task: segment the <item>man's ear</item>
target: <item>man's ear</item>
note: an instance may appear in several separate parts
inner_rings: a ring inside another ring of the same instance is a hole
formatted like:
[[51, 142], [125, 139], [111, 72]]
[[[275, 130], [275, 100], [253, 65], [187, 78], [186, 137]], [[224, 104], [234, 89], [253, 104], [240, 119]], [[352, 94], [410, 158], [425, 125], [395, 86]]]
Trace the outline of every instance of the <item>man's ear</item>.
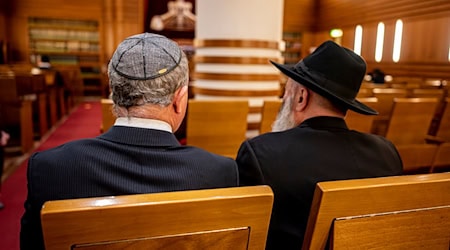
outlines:
[[304, 88], [300, 88], [297, 92], [295, 96], [294, 103], [294, 110], [297, 111], [303, 111], [306, 107], [308, 103], [309, 99], [309, 95], [308, 91]]
[[172, 104], [176, 113], [182, 113], [185, 108], [185, 96], [187, 99], [188, 90], [188, 86], [186, 85], [182, 87], [178, 88], [174, 94], [174, 98]]

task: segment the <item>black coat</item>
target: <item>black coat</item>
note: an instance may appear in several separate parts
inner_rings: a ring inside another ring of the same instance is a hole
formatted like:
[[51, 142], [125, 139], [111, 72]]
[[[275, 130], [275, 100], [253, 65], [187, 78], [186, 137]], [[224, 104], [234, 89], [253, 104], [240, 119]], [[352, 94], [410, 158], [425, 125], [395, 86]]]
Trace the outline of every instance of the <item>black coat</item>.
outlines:
[[242, 144], [237, 157], [241, 185], [251, 185], [266, 184], [272, 187], [274, 194], [274, 203], [266, 249], [301, 249], [302, 244], [314, 191], [317, 182], [324, 181], [398, 175], [402, 174], [402, 164], [400, 156], [392, 143], [380, 136], [362, 133], [348, 129], [343, 119], [330, 117], [316, 117], [305, 121], [297, 127], [286, 131], [264, 134], [247, 141]]
[[27, 176], [28, 182], [28, 194], [25, 204], [25, 212], [21, 221], [21, 249], [43, 249], [43, 243], [40, 219], [39, 214], [44, 201], [66, 199], [159, 192], [228, 187], [238, 185], [238, 172], [236, 162], [232, 159], [215, 155], [198, 148], [180, 145], [173, 134], [168, 132], [150, 129], [113, 126], [110, 130], [96, 138], [73, 141], [49, 150], [36, 153], [29, 159]]

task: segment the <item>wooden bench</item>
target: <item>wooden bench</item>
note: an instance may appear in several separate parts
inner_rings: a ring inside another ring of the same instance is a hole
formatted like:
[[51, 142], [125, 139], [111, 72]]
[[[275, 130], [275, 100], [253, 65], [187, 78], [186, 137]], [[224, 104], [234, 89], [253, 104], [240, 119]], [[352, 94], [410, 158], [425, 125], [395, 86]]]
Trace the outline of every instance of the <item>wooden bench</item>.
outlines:
[[[324, 249], [327, 245], [330, 233], [333, 228], [333, 221], [338, 218], [355, 217], [366, 217], [370, 215], [397, 214], [412, 211], [418, 212], [429, 209], [437, 209], [450, 206], [450, 173], [436, 173], [430, 174], [397, 176], [350, 180], [319, 182], [316, 188], [303, 244], [303, 249]], [[444, 219], [436, 223], [434, 227], [444, 227], [447, 247], [450, 241], [450, 231], [448, 218], [448, 208], [438, 213]], [[409, 232], [416, 226], [416, 230], [423, 230], [430, 225], [425, 224], [405, 223], [400, 226], [392, 224], [399, 231]], [[394, 248], [399, 249], [409, 249], [411, 242], [406, 242], [406, 238], [399, 238], [405, 241], [400, 248], [396, 245], [387, 246], [373, 245], [382, 249]], [[436, 244], [441, 244], [443, 241], [441, 232], [440, 236], [427, 234], [427, 243], [435, 239]], [[333, 232], [334, 239], [339, 240], [339, 237], [354, 237], [349, 235], [337, 235], [341, 230], [338, 224], [337, 232]], [[377, 230], [389, 230], [390, 224], [378, 224]], [[381, 237], [388, 239], [388, 237], [377, 234]], [[449, 249], [447, 248], [432, 248], [436, 249]], [[418, 213], [412, 216], [419, 216]], [[351, 247], [347, 249], [356, 249]]]
[[[348, 110], [346, 115], [345, 118], [346, 123], [349, 129], [360, 131], [360, 132], [371, 133], [373, 125], [373, 122], [376, 116], [372, 115], [366, 115], [360, 114], [351, 110]], [[361, 98], [358, 98], [358, 101], [376, 110], [377, 110], [377, 106], [378, 100], [376, 97], [365, 97]]]
[[239, 187], [133, 195], [52, 201], [46, 202], [41, 210], [41, 218], [45, 245], [47, 250], [83, 249], [237, 249], [264, 250], [273, 202], [273, 194], [271, 188], [267, 186], [254, 186], [252, 187]]
[[19, 151], [22, 153], [27, 153], [34, 146], [33, 133], [32, 105], [32, 101], [19, 95], [17, 83], [14, 76], [0, 76], [0, 111], [2, 115], [2, 121], [0, 121], [2, 125], [11, 135], [11, 139], [8, 146], [19, 146]]
[[450, 205], [437, 207], [371, 214], [369, 215], [338, 218], [333, 223], [333, 231], [330, 249], [371, 249], [375, 248], [382, 249], [427, 249], [434, 250], [441, 249], [443, 250], [450, 249], [449, 241], [450, 237]]
[[186, 140], [187, 145], [196, 146], [212, 152], [233, 158], [235, 157], [242, 142], [246, 139], [247, 125], [247, 120], [249, 109], [249, 105], [247, 100], [196, 100], [190, 99], [188, 104], [187, 117]]
[[103, 98], [102, 100], [101, 98], [101, 105], [102, 121], [101, 125], [100, 130], [102, 133], [107, 131], [108, 130], [114, 125], [116, 118], [113, 113], [112, 109], [113, 105], [113, 101], [110, 99]]
[[264, 100], [263, 105], [261, 112], [261, 120], [260, 124], [259, 133], [260, 134], [266, 133], [272, 131], [272, 125], [276, 119], [277, 116], [279, 111], [282, 104], [282, 99], [279, 99], [275, 100]]
[[395, 145], [416, 144], [422, 144], [426, 143], [426, 138], [433, 119], [436, 108], [439, 102], [438, 98], [394, 98], [392, 112], [389, 121], [386, 134], [386, 138], [392, 141]]

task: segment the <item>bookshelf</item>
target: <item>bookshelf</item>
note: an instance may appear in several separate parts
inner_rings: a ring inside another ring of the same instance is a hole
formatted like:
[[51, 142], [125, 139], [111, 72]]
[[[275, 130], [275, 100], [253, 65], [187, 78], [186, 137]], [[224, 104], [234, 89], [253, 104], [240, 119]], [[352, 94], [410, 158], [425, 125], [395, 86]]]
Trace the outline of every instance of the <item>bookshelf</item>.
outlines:
[[30, 59], [31, 63], [38, 63], [44, 55], [49, 58], [52, 65], [59, 66], [75, 65], [80, 67], [84, 85], [84, 95], [103, 95], [103, 84], [101, 46], [99, 34], [99, 22], [94, 20], [71, 20], [47, 18], [35, 17], [28, 18], [29, 44]]
[[286, 64], [293, 64], [298, 62], [302, 57], [301, 52], [302, 38], [302, 34], [299, 32], [284, 32], [283, 35], [283, 40], [284, 40], [286, 44], [285, 51], [283, 52], [283, 56]]

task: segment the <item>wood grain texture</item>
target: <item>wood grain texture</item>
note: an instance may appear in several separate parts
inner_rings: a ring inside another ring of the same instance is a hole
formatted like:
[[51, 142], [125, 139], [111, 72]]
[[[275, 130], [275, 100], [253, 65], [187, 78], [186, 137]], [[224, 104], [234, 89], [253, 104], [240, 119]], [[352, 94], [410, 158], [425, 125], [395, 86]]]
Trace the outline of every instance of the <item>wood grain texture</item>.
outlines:
[[316, 188], [303, 244], [303, 249], [324, 249], [326, 245], [330, 229], [335, 218], [380, 213], [395, 212], [395, 211], [427, 208], [450, 205], [450, 185], [450, 173], [439, 173], [437, 174], [407, 175], [403, 176], [384, 177], [363, 179], [332, 181], [318, 183]]
[[205, 243], [196, 242], [193, 238], [206, 240], [206, 243], [225, 235], [224, 239], [214, 243], [220, 249], [235, 249], [234, 246], [248, 246], [248, 249], [264, 249], [273, 200], [273, 194], [269, 186], [254, 186], [252, 187], [241, 187], [145, 194], [52, 201], [46, 202], [41, 212], [43, 230], [46, 249], [70, 249], [74, 245], [82, 245], [86, 247], [99, 243], [108, 245], [117, 243], [119, 247], [129, 245], [143, 246], [148, 239], [150, 245], [145, 245], [145, 250], [152, 246], [182, 246], [186, 249], [195, 249]]

